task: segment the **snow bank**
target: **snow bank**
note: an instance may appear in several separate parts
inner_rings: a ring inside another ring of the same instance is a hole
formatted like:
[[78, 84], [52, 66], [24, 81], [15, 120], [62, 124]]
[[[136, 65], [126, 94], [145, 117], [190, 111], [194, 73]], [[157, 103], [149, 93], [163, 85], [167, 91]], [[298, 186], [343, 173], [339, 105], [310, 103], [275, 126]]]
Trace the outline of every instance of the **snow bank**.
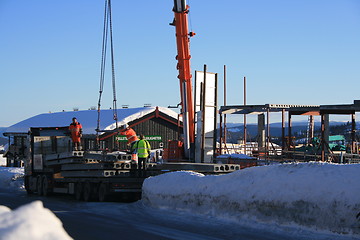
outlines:
[[146, 179], [143, 186], [143, 201], [150, 206], [195, 211], [199, 213], [241, 219], [251, 217], [263, 222], [271, 222], [275, 221], [281, 224], [295, 223], [303, 226], [340, 233], [349, 233], [360, 234], [359, 221], [355, 218], [360, 209], [360, 164], [344, 165], [321, 163], [297, 163], [256, 167], [248, 168], [225, 175], [211, 176], [186, 171], [169, 173]]
[[[32, 240], [61, 240], [72, 239], [63, 228], [60, 220], [49, 210], [43, 207], [42, 201], [35, 201], [35, 202], [22, 206], [12, 211], [8, 207], [0, 205], [0, 239], [13, 240], [23, 239]], [[24, 184], [23, 180], [24, 172], [24, 168], [6, 167], [0, 167], [0, 189], [15, 190], [24, 189]]]
[[24, 189], [24, 183], [23, 179], [24, 175], [24, 168], [8, 167], [0, 167], [0, 188], [10, 189], [14, 190], [15, 189]]
[[5, 166], [6, 164], [6, 158], [3, 157], [3, 154], [0, 154], [0, 166]]
[[[6, 158], [2, 156], [4, 155], [1, 153], [0, 154], [0, 167], [3, 166], [7, 165], [6, 164]], [[0, 152], [4, 151], [5, 147], [1, 145], [0, 146]]]
[[4, 206], [0, 206], [0, 239], [13, 240], [25, 239], [30, 240], [63, 240], [72, 239], [66, 232], [63, 228], [60, 220], [49, 210], [44, 208], [41, 201], [35, 201], [35, 202], [22, 206], [12, 211], [8, 208]]

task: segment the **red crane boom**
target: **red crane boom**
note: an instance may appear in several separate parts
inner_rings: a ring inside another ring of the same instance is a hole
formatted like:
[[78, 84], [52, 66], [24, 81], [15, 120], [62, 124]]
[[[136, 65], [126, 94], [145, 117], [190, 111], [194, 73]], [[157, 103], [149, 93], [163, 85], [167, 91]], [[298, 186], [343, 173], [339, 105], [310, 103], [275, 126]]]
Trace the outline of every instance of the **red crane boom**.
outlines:
[[180, 81], [181, 105], [182, 109], [181, 111], [183, 116], [184, 134], [184, 141], [185, 155], [188, 155], [190, 147], [195, 141], [195, 132], [194, 109], [192, 90], [192, 79], [190, 63], [190, 38], [196, 34], [188, 31], [188, 18], [189, 6], [187, 5], [185, 0], [174, 0], [174, 6], [173, 10], [175, 15], [174, 21], [171, 25], [175, 25], [176, 31], [177, 54], [176, 58], [178, 62], [177, 67], [179, 73], [178, 77]]

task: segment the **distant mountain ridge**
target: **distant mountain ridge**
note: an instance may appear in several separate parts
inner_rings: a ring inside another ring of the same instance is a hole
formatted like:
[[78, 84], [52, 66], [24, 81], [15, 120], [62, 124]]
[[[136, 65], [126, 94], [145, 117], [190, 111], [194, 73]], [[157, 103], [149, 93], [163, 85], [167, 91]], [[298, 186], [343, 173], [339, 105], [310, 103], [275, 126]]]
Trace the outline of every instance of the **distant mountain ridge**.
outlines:
[[8, 143], [8, 139], [4, 136], [3, 137], [3, 132], [8, 128], [6, 127], [0, 127], [0, 146], [3, 145], [7, 144]]
[[3, 135], [3, 134], [7, 128], [8, 127], [0, 127], [0, 138], [5, 138]]

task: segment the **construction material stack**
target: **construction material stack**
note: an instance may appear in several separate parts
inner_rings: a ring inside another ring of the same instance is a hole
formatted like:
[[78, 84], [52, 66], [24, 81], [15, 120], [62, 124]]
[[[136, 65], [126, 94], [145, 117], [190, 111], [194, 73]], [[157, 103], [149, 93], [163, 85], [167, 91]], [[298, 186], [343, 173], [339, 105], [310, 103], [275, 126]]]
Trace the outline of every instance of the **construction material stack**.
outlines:
[[51, 193], [57, 193], [70, 194], [74, 195], [76, 199], [88, 201], [93, 200], [104, 201], [111, 195], [120, 195], [122, 198], [135, 200], [141, 198], [142, 185], [145, 178], [150, 176], [154, 176], [171, 171], [195, 171], [207, 174], [221, 174], [239, 170], [241, 166], [234, 164], [208, 164], [186, 163], [147, 163], [145, 169], [138, 169], [138, 165], [132, 154], [125, 152], [118, 151], [110, 152], [96, 150], [76, 151], [72, 151], [71, 140], [67, 133], [67, 127], [58, 127], [54, 128], [31, 128], [29, 132], [28, 143], [29, 156], [25, 164], [25, 187], [28, 193], [35, 193], [46, 196]]
[[60, 127], [58, 128], [31, 128], [29, 136], [29, 147], [30, 153], [25, 165], [25, 187], [29, 193], [35, 192], [41, 195], [47, 195], [50, 193], [59, 193], [74, 194], [77, 199], [82, 199], [88, 201], [92, 199], [103, 201], [108, 195], [116, 193], [121, 193], [130, 197], [140, 196], [142, 184], [144, 177], [138, 176], [137, 165], [132, 159], [132, 155], [125, 152], [114, 152], [110, 153], [102, 151], [71, 151], [71, 139], [67, 135], [67, 127]]

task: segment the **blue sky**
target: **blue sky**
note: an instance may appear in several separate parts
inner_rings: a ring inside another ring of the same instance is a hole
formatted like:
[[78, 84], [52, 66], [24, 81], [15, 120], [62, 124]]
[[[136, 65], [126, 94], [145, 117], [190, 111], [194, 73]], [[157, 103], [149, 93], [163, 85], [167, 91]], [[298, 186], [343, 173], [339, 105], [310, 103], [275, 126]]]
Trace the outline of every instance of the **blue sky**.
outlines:
[[[360, 99], [360, 0], [304, 0], [292, 1], [280, 0], [268, 1], [264, 0], [244, 1], [238, 0], [216, 1], [199, 1], [189, 0], [191, 30], [198, 34], [191, 39], [192, 71], [203, 69], [205, 63], [209, 72], [219, 72], [219, 104], [223, 104], [223, 65], [227, 65], [227, 101], [229, 105], [243, 104], [243, 77], [247, 76], [247, 104], [277, 103], [282, 104], [352, 104], [354, 99]], [[88, 1], [0, 0], [0, 77], [1, 89], [0, 100], [2, 104], [0, 126], [8, 126], [35, 115], [48, 112], [71, 111], [75, 107], [83, 110], [97, 105], [98, 98], [104, 1], [96, 0]], [[118, 106], [127, 105], [138, 107], [146, 103], [161, 106], [176, 105], [180, 100], [175, 57], [176, 51], [174, 28], [168, 25], [173, 19], [172, 0], [153, 1], [137, 0], [124, 2], [114, 0], [112, 4]], [[108, 75], [102, 103], [104, 109], [112, 106], [111, 80]]]

